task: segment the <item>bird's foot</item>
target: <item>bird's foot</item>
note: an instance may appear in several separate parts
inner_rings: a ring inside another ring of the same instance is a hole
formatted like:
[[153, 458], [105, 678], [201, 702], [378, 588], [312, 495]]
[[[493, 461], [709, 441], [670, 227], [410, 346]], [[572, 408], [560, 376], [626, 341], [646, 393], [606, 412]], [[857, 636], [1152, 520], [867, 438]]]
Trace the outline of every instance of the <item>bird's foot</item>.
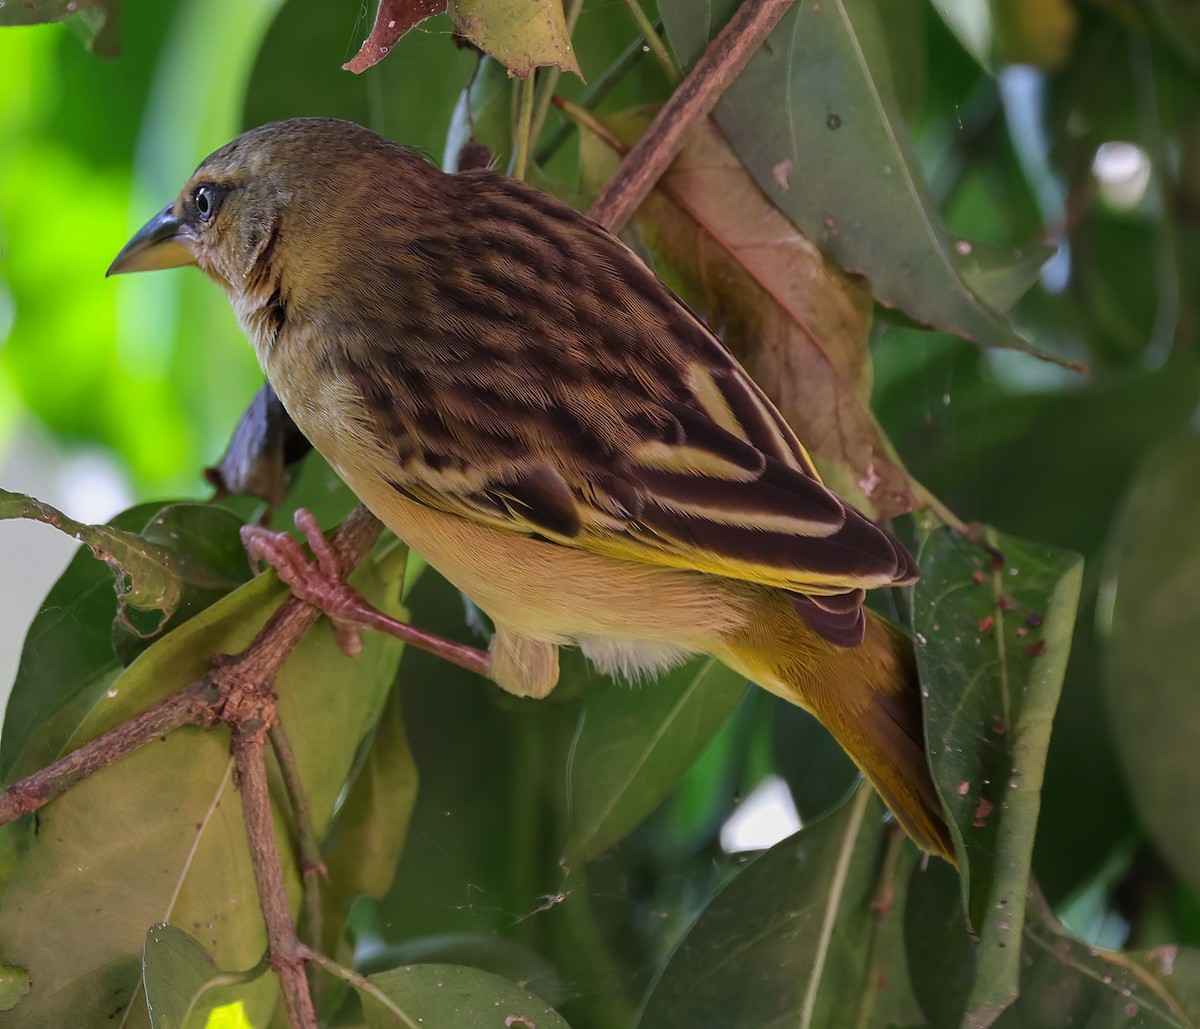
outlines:
[[248, 525], [242, 528], [242, 540], [251, 559], [269, 564], [298, 598], [327, 614], [333, 623], [339, 647], [349, 656], [357, 656], [363, 649], [359, 629], [369, 628], [386, 633], [484, 676], [490, 678], [490, 656], [485, 652], [421, 630], [381, 612], [344, 581], [343, 572], [336, 553], [320, 529], [314, 516], [307, 509], [298, 509], [295, 515], [296, 526], [306, 537], [316, 560], [309, 559], [296, 539], [284, 532], [273, 532], [258, 526]]

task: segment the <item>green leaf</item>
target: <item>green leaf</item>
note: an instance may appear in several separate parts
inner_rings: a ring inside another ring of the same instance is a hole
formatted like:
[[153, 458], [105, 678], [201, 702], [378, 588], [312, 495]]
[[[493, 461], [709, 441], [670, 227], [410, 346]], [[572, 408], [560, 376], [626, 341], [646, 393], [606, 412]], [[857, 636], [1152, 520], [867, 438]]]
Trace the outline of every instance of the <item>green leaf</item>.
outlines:
[[526, 79], [538, 66], [554, 66], [581, 76], [567, 28], [561, 0], [450, 0], [450, 12], [458, 31], [485, 52], [505, 65], [513, 75]]
[[471, 141], [486, 146], [498, 169], [507, 168], [513, 148], [513, 81], [500, 61], [484, 58], [466, 88], [460, 93], [449, 127], [441, 166], [448, 172], [458, 172], [461, 149]]
[[417, 769], [408, 744], [398, 689], [393, 688], [382, 716], [375, 730], [364, 765], [353, 781], [345, 800], [341, 803], [322, 847], [329, 883], [321, 890], [325, 953], [334, 953], [354, 899], [362, 895], [381, 900], [391, 887], [405, 842], [418, 788]]
[[1193, 1028], [1200, 1025], [1200, 950], [1168, 946], [1149, 951], [1121, 953], [1094, 948], [1069, 936], [1038, 897], [1031, 897], [1029, 919], [1024, 932], [1020, 998], [994, 1022], [996, 1029], [1021, 1029], [1028, 1026], [1075, 1025]]
[[51, 506], [27, 496], [0, 489], [0, 519], [25, 518], [44, 522], [77, 539], [90, 549], [96, 558], [108, 564], [116, 580], [115, 588], [121, 604], [143, 610], [159, 610], [167, 618], [178, 604], [182, 593], [181, 572], [172, 554], [137, 535], [104, 525], [88, 525], [78, 522]]
[[161, 923], [148, 929], [144, 945], [142, 965], [148, 1012], [152, 1029], [204, 1029], [209, 1025], [215, 1009], [241, 1003], [238, 991], [229, 988], [257, 980], [267, 972], [268, 966], [264, 963], [249, 972], [231, 973], [221, 971], [194, 937], [173, 925]]
[[7, 964], [0, 964], [0, 1011], [11, 1011], [29, 991], [31, 987], [29, 973], [24, 969], [18, 966]]
[[165, 621], [155, 626], [141, 627], [131, 613], [119, 608], [113, 623], [113, 649], [123, 664], [128, 664], [149, 645], [152, 639], [176, 627], [202, 611], [250, 578], [251, 568], [239, 534], [244, 522], [230, 511], [215, 505], [182, 503], [165, 506], [141, 529], [142, 538], [173, 555], [180, 579], [181, 591], [178, 605]]
[[1200, 696], [1196, 688], [1196, 642], [1200, 624], [1200, 544], [1193, 529], [1200, 504], [1200, 440], [1191, 436], [1170, 442], [1153, 452], [1129, 487], [1123, 515], [1111, 541], [1107, 580], [1103, 587], [1099, 623], [1103, 632], [1102, 677], [1113, 729], [1113, 737], [1139, 817], [1177, 874], [1195, 891], [1200, 891], [1200, 827], [1190, 805], [1200, 788], [1196, 756], [1200, 749]]
[[[800, 229], [845, 270], [867, 276], [876, 299], [919, 322], [985, 344], [1038, 353], [963, 281], [955, 260], [953, 246], [925, 182], [892, 93], [886, 51], [869, 0], [831, 0], [825, 3], [793, 5], [724, 96], [715, 111], [718, 123], [762, 190]], [[666, 0], [661, 8], [671, 41], [686, 66], [695, 63], [716, 28], [726, 21], [734, 6], [729, 0], [714, 4], [692, 0]]]
[[991, 56], [993, 45], [992, 18], [989, 0], [932, 0], [935, 9], [966, 50], [984, 70], [992, 71]]
[[567, 852], [591, 858], [628, 834], [669, 795], [735, 708], [747, 689], [745, 680], [713, 658], [700, 657], [652, 682], [634, 686], [608, 685], [589, 694], [582, 704], [568, 762], [568, 800], [570, 813]]
[[[112, 624], [117, 606], [109, 570], [82, 547], [47, 595], [27, 632], [16, 679], [8, 700], [0, 742], [0, 777], [7, 783], [31, 773], [55, 760], [81, 719], [121, 666], [112, 648]], [[144, 503], [110, 520], [115, 529], [139, 531], [162, 505]]]
[[[106, 1026], [114, 1012], [130, 1011], [125, 1025], [145, 1024], [137, 1003], [145, 930], [167, 918], [196, 935], [221, 968], [248, 968], [260, 959], [265, 943], [225, 729], [206, 731], [188, 727], [146, 746], [74, 787], [40, 812], [39, 827], [0, 907], [0, 953], [29, 967], [35, 986], [21, 1007], [30, 1024]], [[352, 662], [341, 656], [327, 622], [309, 632], [276, 679], [280, 718], [287, 728], [319, 834], [324, 829], [365, 734], [377, 720], [393, 676], [401, 647], [386, 637], [367, 635], [362, 657]], [[78, 730], [72, 743], [89, 740], [201, 676], [217, 652], [236, 652], [246, 645], [287, 592], [270, 573], [247, 584], [156, 643], [135, 661], [100, 699]], [[367, 566], [352, 580], [374, 604], [395, 611], [399, 572], [385, 562]], [[249, 1018], [266, 1020], [275, 1001], [276, 985], [266, 979], [239, 988]], [[295, 891], [298, 881], [284, 820], [276, 829], [289, 883]]]
[[[711, 901], [675, 949], [646, 997], [637, 1025], [649, 1029], [659, 1026], [712, 1025], [714, 1011], [726, 1014], [724, 1025], [754, 1029], [798, 1024], [816, 1026], [852, 1025], [874, 1007], [903, 1024], [915, 1014], [915, 1003], [904, 992], [903, 948], [897, 945], [900, 916], [895, 906], [917, 856], [914, 848], [884, 825], [882, 804], [864, 787], [841, 810], [784, 840], [743, 868]], [[900, 987], [892, 996], [879, 987], [887, 982]]]
[[930, 762], [956, 841], [967, 917], [980, 939], [979, 972], [968, 1006], [969, 1016], [986, 1022], [1017, 996], [1020, 951], [1012, 942], [1020, 935], [1047, 748], [1065, 669], [1082, 576], [1082, 559], [1077, 555], [986, 531], [983, 539], [1004, 556], [999, 564], [980, 546], [942, 528], [930, 534], [920, 554], [922, 578], [915, 588], [913, 625], [920, 678], [926, 698], [925, 713]]
[[473, 968], [450, 965], [411, 965], [375, 974], [367, 978], [374, 990], [358, 989], [369, 1029], [392, 1029], [398, 1025], [413, 1029], [424, 1025], [441, 1029], [569, 1029], [568, 1024], [540, 998], [498, 976]]
[[982, 946], [969, 942], [963, 933], [958, 884], [948, 867], [931, 867], [929, 875], [914, 875], [908, 895], [904, 924], [913, 986], [929, 1026], [994, 1026], [1000, 1029], [1071, 1026], [1193, 1029], [1200, 1024], [1200, 951], [1169, 945], [1145, 951], [1115, 952], [1094, 947], [1068, 935], [1034, 887], [1030, 892], [1027, 918], [1022, 934], [1011, 938], [1013, 949], [1019, 944], [1021, 974], [1019, 994], [1010, 1007], [982, 1018], [966, 1014], [971, 987], [982, 966]]

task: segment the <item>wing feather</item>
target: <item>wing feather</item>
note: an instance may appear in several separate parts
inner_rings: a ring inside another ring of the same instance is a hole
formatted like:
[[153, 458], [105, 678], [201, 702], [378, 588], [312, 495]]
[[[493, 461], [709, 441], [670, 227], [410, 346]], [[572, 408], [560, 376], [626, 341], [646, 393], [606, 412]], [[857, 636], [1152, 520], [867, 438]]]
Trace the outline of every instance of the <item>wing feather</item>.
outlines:
[[[899, 541], [827, 490], [795, 433], [714, 334], [619, 241], [561, 204], [510, 180], [482, 172], [448, 178], [480, 229], [477, 249], [464, 256], [459, 239], [431, 218], [410, 226], [389, 266], [385, 239], [380, 245], [388, 310], [376, 322], [395, 326], [395, 338], [378, 340], [370, 352], [341, 353], [341, 369], [358, 385], [372, 430], [388, 458], [386, 477], [398, 490], [428, 506], [517, 532], [620, 558], [700, 571], [777, 586], [795, 593], [797, 608], [817, 632], [844, 646], [861, 639], [863, 589], [915, 580], [916, 566]], [[537, 304], [496, 291], [536, 262]], [[551, 220], [556, 243], [548, 259], [545, 218], [523, 217], [531, 205]], [[439, 276], [412, 281], [426, 267], [444, 269]]]

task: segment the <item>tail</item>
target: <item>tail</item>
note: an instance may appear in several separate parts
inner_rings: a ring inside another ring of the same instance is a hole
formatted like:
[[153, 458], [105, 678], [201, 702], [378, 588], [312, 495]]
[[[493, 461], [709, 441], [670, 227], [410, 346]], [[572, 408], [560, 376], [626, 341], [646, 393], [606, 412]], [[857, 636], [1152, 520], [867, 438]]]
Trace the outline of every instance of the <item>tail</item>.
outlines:
[[868, 610], [863, 644], [847, 649], [829, 642], [810, 629], [783, 591], [765, 589], [749, 624], [725, 640], [726, 653], [718, 656], [765, 688], [814, 714], [855, 762], [910, 836], [923, 849], [956, 865], [952, 843], [927, 762], [921, 716], [920, 693], [911, 641], [897, 627]]

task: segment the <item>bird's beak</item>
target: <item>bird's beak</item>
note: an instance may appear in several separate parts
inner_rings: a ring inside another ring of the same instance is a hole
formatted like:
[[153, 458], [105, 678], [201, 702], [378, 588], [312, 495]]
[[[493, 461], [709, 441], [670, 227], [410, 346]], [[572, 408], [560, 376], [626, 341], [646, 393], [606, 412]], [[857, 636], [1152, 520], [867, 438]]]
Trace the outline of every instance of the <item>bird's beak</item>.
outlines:
[[169, 205], [147, 222], [122, 249], [107, 270], [106, 276], [124, 273], [172, 268], [196, 264], [190, 244], [190, 234]]

